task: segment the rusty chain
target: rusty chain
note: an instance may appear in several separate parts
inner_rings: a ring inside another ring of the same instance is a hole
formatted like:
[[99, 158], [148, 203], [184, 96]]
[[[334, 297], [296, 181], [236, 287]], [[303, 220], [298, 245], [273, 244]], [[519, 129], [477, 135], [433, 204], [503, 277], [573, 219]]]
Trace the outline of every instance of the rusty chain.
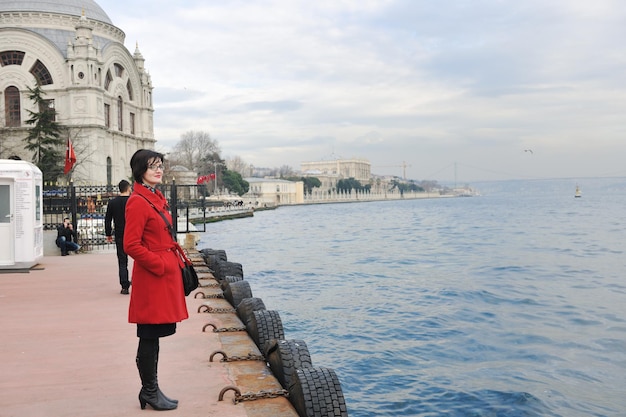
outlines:
[[224, 358], [220, 361], [225, 362], [246, 361], [264, 361], [265, 359], [262, 355], [258, 355], [250, 353], [248, 355], [244, 356], [232, 356]]
[[237, 404], [244, 401], [252, 401], [262, 399], [269, 399], [273, 398], [282, 397], [289, 398], [289, 393], [286, 389], [266, 390], [262, 390], [255, 393], [253, 392], [249, 392], [242, 394], [240, 390], [236, 387], [232, 386], [229, 386], [222, 389], [218, 397], [218, 401], [222, 401], [225, 393], [230, 390], [234, 391], [235, 394], [233, 399], [233, 403]]
[[[203, 304], [198, 307], [198, 313], [204, 312], [209, 313], [236, 313], [236, 310], [235, 310], [231, 308], [216, 308], [209, 306]], [[207, 310], [201, 311], [204, 307]]]
[[210, 355], [209, 361], [213, 363], [213, 359], [216, 354], [221, 354], [223, 359], [220, 359], [220, 362], [224, 362], [247, 361], [265, 361], [265, 358], [261, 355], [254, 354], [249, 352], [246, 356], [229, 356], [224, 352], [219, 350], [214, 352]]
[[233, 400], [236, 405], [238, 402], [247, 401], [252, 401], [260, 399], [267, 399], [281, 397], [289, 398], [289, 392], [284, 389], [278, 389], [274, 390], [262, 390], [256, 393], [250, 392], [245, 393], [238, 396], [236, 395]]
[[228, 332], [239, 332], [248, 330], [245, 328], [247, 327], [229, 327], [225, 328], [219, 328], [213, 329], [214, 334], [215, 333]]
[[208, 323], [203, 326], [202, 331], [205, 332], [207, 327], [212, 327], [214, 333], [227, 332], [236, 332], [245, 331], [248, 329], [245, 327], [234, 327], [218, 328], [215, 324], [211, 323]]
[[[194, 295], [194, 297], [195, 299], [200, 298], [204, 299], [211, 298], [224, 298], [223, 292], [221, 293], [207, 294], [202, 291], [197, 291]], [[214, 286], [217, 287], [220, 285], [218, 283], [218, 286]]]
[[216, 299], [220, 298], [222, 299], [224, 298], [224, 294], [222, 293], [216, 293], [214, 294], [203, 294], [205, 295], [201, 298], [210, 299]]

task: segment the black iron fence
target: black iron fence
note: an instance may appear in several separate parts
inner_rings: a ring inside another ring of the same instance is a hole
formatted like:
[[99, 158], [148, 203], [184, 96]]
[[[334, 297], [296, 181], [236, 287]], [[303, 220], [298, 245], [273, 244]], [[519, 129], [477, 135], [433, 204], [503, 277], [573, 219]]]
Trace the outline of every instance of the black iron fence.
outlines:
[[[110, 186], [76, 185], [71, 184], [67, 186], [44, 186], [43, 199], [44, 230], [54, 230], [62, 223], [64, 218], [69, 218], [78, 234], [78, 244], [86, 250], [106, 249], [109, 245], [105, 235], [105, 217], [107, 205], [111, 199], [119, 195], [117, 187]], [[205, 185], [178, 185], [174, 183], [159, 186], [160, 190], [168, 200], [174, 222], [173, 226], [178, 233], [204, 232], [205, 228], [206, 213], [209, 205], [206, 200], [207, 193]]]

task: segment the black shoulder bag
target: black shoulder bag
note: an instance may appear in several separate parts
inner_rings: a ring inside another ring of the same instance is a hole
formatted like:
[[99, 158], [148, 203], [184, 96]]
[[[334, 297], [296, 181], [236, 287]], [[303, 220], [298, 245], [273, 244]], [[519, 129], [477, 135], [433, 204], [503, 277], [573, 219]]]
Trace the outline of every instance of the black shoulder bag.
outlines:
[[146, 198], [147, 197], [142, 196], [159, 214], [164, 221], [174, 241], [176, 251], [182, 259], [185, 266], [181, 268], [182, 281], [184, 289], [185, 296], [187, 296], [200, 285], [197, 274], [192, 263], [188, 258], [176, 240], [176, 238], [172, 226], [162, 211], [158, 210], [155, 205]]

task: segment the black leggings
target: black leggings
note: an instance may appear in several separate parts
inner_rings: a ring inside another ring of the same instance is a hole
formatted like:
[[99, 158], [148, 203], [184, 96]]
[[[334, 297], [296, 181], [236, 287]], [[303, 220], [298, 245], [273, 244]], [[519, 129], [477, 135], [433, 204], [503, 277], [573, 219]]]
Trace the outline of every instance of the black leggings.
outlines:
[[159, 338], [140, 338], [137, 351], [137, 358], [144, 358], [154, 356], [158, 353], [159, 347]]
[[157, 339], [163, 337], [170, 336], [176, 332], [176, 323], [168, 323], [164, 324], [137, 324], [137, 337], [142, 338], [153, 339]]

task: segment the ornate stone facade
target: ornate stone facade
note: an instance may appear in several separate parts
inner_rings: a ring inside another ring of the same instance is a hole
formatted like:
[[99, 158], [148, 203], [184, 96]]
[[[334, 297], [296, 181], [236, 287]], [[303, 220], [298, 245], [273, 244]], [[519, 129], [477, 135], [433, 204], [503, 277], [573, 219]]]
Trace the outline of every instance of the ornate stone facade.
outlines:
[[114, 185], [130, 176], [129, 160], [133, 153], [140, 148], [154, 149], [152, 87], [150, 75], [144, 66], [144, 59], [137, 47], [132, 55], [124, 45], [125, 34], [120, 28], [115, 27], [105, 12], [93, 0], [57, 0], [53, 2], [42, 0], [0, 0], [0, 158], [17, 155], [28, 161], [32, 157], [24, 148], [23, 140], [28, 134], [29, 125], [24, 123], [30, 116], [27, 110], [36, 111], [28, 96], [28, 89], [40, 84], [46, 93], [44, 97], [57, 112], [56, 120], [66, 128], [77, 155], [77, 162], [71, 176], [75, 183], [81, 182]]
[[319, 190], [327, 191], [331, 191], [335, 189], [339, 180], [353, 178], [359, 181], [363, 185], [369, 184], [371, 179], [371, 164], [368, 160], [362, 159], [336, 159], [336, 160], [304, 162], [301, 163], [301, 170], [303, 175], [318, 178], [322, 184]]

